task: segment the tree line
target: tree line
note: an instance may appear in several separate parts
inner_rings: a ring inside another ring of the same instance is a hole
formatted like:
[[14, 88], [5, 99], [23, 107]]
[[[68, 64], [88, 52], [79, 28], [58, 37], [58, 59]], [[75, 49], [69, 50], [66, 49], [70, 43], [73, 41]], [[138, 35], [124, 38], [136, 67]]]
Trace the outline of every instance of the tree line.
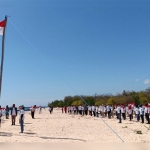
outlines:
[[77, 106], [86, 104], [90, 105], [94, 105], [98, 106], [103, 104], [106, 105], [115, 105], [119, 104], [126, 105], [130, 103], [141, 104], [143, 104], [150, 103], [150, 88], [147, 89], [139, 92], [131, 91], [125, 91], [125, 90], [121, 93], [115, 94], [117, 95], [108, 94], [104, 94], [98, 95], [96, 94], [92, 96], [81, 95], [81, 96], [76, 95], [74, 96], [65, 96], [63, 100], [55, 100], [49, 103], [48, 102], [48, 106], [56, 107], [71, 106]]

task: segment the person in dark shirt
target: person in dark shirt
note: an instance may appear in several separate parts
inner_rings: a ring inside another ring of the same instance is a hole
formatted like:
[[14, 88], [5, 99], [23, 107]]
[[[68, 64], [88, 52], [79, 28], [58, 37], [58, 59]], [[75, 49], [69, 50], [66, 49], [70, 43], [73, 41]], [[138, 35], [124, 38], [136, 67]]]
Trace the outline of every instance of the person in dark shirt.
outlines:
[[5, 108], [6, 114], [6, 119], [9, 119], [9, 108], [7, 104], [6, 106], [6, 110]]
[[11, 110], [11, 115], [12, 121], [12, 125], [16, 125], [15, 124], [17, 113], [17, 107], [16, 109], [15, 104], [13, 104], [13, 105], [10, 110]]

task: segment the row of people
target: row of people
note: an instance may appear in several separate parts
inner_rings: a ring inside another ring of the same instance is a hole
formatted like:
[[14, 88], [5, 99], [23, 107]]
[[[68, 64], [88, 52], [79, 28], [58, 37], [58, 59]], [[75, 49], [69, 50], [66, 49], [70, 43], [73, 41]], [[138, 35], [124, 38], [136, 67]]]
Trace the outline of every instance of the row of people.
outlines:
[[138, 122], [139, 122], [141, 118], [141, 123], [144, 123], [144, 117], [149, 125], [150, 123], [150, 117], [149, 119], [150, 113], [150, 106], [149, 104], [143, 105], [137, 105], [135, 106], [130, 104], [128, 105], [116, 105], [118, 106], [107, 105], [93, 106], [95, 105], [89, 106], [85, 105], [81, 106], [74, 106], [62, 107], [62, 114], [63, 112], [67, 113], [72, 114], [89, 115], [88, 114], [92, 116], [93, 114], [94, 118], [96, 116], [102, 115], [100, 116], [105, 117], [107, 116], [110, 120], [111, 116], [113, 118], [115, 114], [116, 116], [116, 118], [119, 119], [120, 124], [122, 121], [122, 119], [125, 120], [127, 115], [129, 117], [130, 121], [133, 119], [133, 114], [136, 117]]

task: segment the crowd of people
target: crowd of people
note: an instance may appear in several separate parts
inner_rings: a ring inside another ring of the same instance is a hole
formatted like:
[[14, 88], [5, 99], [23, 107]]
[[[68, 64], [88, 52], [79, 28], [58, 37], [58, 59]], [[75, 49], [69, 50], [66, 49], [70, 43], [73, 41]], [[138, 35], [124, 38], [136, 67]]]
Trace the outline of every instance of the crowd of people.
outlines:
[[[117, 106], [109, 105], [103, 105], [97, 106], [91, 105], [93, 106], [88, 105], [72, 106], [66, 106], [62, 107], [62, 113], [78, 115], [85, 116], [90, 115], [90, 116], [106, 118], [110, 119], [112, 118], [116, 118], [120, 124], [121, 122], [122, 124], [122, 120], [126, 120], [128, 117], [131, 122], [133, 119], [136, 120], [138, 122], [150, 124], [150, 104], [146, 103], [148, 104], [142, 105], [136, 105], [132, 104], [124, 105], [115, 105]], [[1, 105], [0, 108], [0, 127], [1, 125], [1, 121], [3, 114], [8, 120], [11, 115], [11, 124], [12, 126], [16, 124], [16, 118], [18, 114], [19, 116], [19, 120], [21, 132], [19, 133], [23, 133], [24, 131], [24, 124], [25, 112], [24, 108], [26, 108], [22, 105], [17, 108], [14, 103], [10, 108], [7, 104], [6, 108], [1, 108]], [[32, 119], [34, 119], [35, 111], [37, 107], [35, 105], [30, 108], [30, 110]], [[49, 111], [51, 115], [53, 112], [53, 107], [51, 106], [49, 106]], [[42, 113], [42, 107], [39, 107], [39, 114]], [[5, 109], [5, 113], [4, 115], [4, 111]]]
[[128, 117], [131, 122], [135, 117], [137, 122], [140, 122], [141, 119], [141, 123], [145, 123], [150, 124], [150, 104], [146, 103], [148, 104], [142, 105], [136, 105], [132, 104], [124, 105], [117, 105], [115, 106], [111, 105], [107, 105], [93, 106], [95, 105], [90, 106], [86, 105], [78, 106], [71, 106], [65, 107], [67, 106], [62, 107], [62, 113], [74, 114], [74, 115], [78, 114], [83, 116], [86, 115], [86, 116], [88, 115], [96, 117], [100, 117], [101, 116], [103, 118], [108, 117], [108, 119], [110, 119], [116, 117], [119, 121], [119, 123], [122, 123], [122, 120], [126, 120], [127, 118]]

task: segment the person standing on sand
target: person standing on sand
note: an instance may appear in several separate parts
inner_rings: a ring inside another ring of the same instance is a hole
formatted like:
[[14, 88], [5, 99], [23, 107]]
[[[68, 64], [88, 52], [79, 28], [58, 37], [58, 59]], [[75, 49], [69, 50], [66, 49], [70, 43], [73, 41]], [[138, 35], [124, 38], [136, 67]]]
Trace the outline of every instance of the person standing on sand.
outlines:
[[6, 106], [6, 110], [5, 108], [6, 114], [6, 119], [9, 119], [9, 108], [7, 104]]
[[137, 122], [141, 121], [140, 120], [140, 109], [138, 104], [135, 109], [136, 119], [137, 117]]
[[13, 105], [10, 110], [11, 110], [11, 113], [12, 125], [16, 125], [15, 124], [17, 113], [17, 107], [16, 109], [15, 104], [13, 104]]
[[147, 121], [147, 124], [150, 124], [149, 113], [148, 103], [146, 104], [145, 105], [145, 111], [144, 109], [145, 113], [145, 117]]
[[39, 106], [39, 114], [43, 113], [42, 112], [42, 108], [43, 107]]
[[133, 117], [131, 116], [133, 116], [132, 113], [132, 108], [131, 103], [128, 107], [128, 112], [130, 120], [131, 121]]
[[64, 108], [62, 105], [62, 113], [63, 115]]
[[126, 119], [126, 114], [125, 107], [126, 106], [122, 105], [121, 110], [122, 116], [125, 121]]
[[141, 120], [142, 122], [140, 123], [144, 123], [144, 109], [142, 105], [140, 105], [140, 108], [139, 108]]
[[31, 109], [31, 115], [32, 119], [36, 119], [34, 117], [36, 106], [35, 104]]
[[2, 112], [1, 105], [0, 107], [0, 126], [1, 128], [1, 124]]
[[109, 104], [108, 106], [106, 106], [108, 118], [110, 119], [111, 117], [111, 109]]
[[23, 133], [24, 129], [24, 114], [25, 114], [24, 110], [24, 106], [22, 106], [24, 105], [20, 106], [20, 116], [19, 121], [21, 129], [21, 132], [19, 133]]
[[53, 113], [53, 105], [51, 108], [51, 113]]
[[51, 106], [49, 106], [49, 111], [51, 115], [52, 112], [53, 111]]
[[119, 104], [117, 107], [117, 116], [119, 120], [119, 123], [122, 123], [121, 114], [121, 106]]
[[64, 110], [66, 114], [67, 112], [67, 107], [65, 105]]
[[85, 114], [87, 117], [88, 113], [88, 106], [86, 104], [84, 107]]

